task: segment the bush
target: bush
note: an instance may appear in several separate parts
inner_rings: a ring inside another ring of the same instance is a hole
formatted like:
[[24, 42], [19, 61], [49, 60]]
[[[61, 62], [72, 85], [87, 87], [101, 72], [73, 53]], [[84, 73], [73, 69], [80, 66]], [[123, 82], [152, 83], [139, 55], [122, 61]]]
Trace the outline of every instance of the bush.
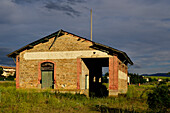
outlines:
[[0, 81], [4, 81], [4, 78], [6, 77], [0, 76]]
[[4, 68], [0, 67], [0, 77], [3, 73], [3, 69]]
[[168, 109], [170, 108], [169, 104], [170, 106], [170, 91], [168, 87], [169, 86], [162, 85], [162, 86], [160, 85], [156, 87], [153, 91], [154, 92], [149, 93], [148, 96], [147, 102], [149, 106], [149, 108], [155, 112], [167, 112], [167, 108]]
[[140, 84], [146, 83], [146, 79], [145, 79], [140, 75], [133, 73], [128, 73], [128, 74], [130, 78], [130, 82], [131, 84], [135, 84], [142, 83]]
[[5, 78], [5, 80], [10, 81], [14, 81], [15, 77], [13, 76], [7, 76], [9, 77]]

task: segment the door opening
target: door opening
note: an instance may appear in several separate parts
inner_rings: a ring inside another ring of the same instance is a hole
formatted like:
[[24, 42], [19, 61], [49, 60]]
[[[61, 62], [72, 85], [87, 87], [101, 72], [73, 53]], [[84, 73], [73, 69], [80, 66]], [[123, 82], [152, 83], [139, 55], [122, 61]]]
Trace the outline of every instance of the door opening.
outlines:
[[54, 64], [50, 62], [45, 62], [41, 64], [41, 88], [44, 88], [42, 89], [47, 88], [52, 88], [53, 90], [54, 86]]
[[[108, 94], [107, 87], [104, 85], [103, 84], [102, 68], [103, 67], [108, 67], [109, 63], [109, 58], [82, 58], [83, 63], [84, 61], [85, 66], [82, 66], [82, 76], [86, 76], [84, 77], [85, 79], [85, 89], [88, 89], [89, 91], [89, 96], [92, 97], [103, 97], [108, 96]], [[86, 70], [89, 70], [87, 71], [89, 76], [84, 75], [84, 74]], [[85, 71], [85, 67], [87, 67], [87, 68]], [[86, 78], [89, 77], [89, 79]]]

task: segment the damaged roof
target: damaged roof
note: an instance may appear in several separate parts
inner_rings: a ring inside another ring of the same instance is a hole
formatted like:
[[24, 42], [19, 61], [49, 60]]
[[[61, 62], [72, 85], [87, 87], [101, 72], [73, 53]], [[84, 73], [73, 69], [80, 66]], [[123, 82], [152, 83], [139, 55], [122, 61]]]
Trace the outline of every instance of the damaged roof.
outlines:
[[99, 43], [97, 43], [88, 39], [81, 37], [72, 33], [70, 33], [61, 29], [62, 30], [60, 30], [49, 35], [42, 38], [27, 45], [7, 55], [8, 57], [12, 57], [15, 58], [17, 54], [18, 55], [21, 52], [27, 49], [31, 49], [32, 48], [36, 45], [40, 44], [41, 43], [47, 42], [50, 39], [54, 37], [56, 37], [56, 38], [65, 34], [71, 34], [71, 35], [79, 37], [80, 39], [84, 39], [91, 42], [92, 44], [93, 45], [89, 47], [106, 52], [111, 55], [115, 54], [119, 56], [117, 57], [125, 63], [128, 63], [132, 65], [133, 65], [133, 63], [126, 53], [124, 52], [113, 48]]

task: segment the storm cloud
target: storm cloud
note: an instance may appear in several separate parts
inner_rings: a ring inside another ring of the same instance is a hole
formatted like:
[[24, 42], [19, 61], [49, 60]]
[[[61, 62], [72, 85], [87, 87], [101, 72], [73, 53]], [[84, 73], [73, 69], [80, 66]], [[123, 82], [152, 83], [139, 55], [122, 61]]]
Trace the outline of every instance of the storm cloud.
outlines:
[[[42, 37], [61, 29], [71, 32], [83, 37], [90, 39], [90, 9], [93, 8], [93, 41], [107, 45], [120, 50], [125, 51], [132, 60], [134, 62], [134, 66], [129, 66], [129, 70], [130, 72], [142, 74], [143, 73], [147, 73], [168, 72], [170, 68], [170, 24], [170, 12], [169, 14], [170, 6], [170, 0], [93, 0], [89, 1], [85, 0], [1, 0], [0, 3], [0, 40], [0, 64], [7, 65], [12, 65], [8, 59], [5, 54], [22, 47]], [[4, 49], [6, 52], [2, 54], [2, 49], [7, 47], [13, 49]], [[4, 57], [8, 60], [3, 61]]]
[[76, 9], [77, 5], [74, 9], [74, 6], [78, 4], [84, 3], [87, 1], [83, 0], [13, 0], [14, 3], [23, 5], [30, 4], [41, 3], [44, 5], [42, 6], [50, 10], [62, 11], [66, 13], [65, 14], [72, 17], [76, 16], [80, 16], [81, 14], [81, 12], [77, 10], [76, 11], [77, 7]]
[[67, 4], [57, 3], [53, 2], [50, 2], [46, 3], [45, 7], [49, 9], [58, 10], [56, 11], [61, 11], [66, 12], [64, 13], [70, 16], [77, 15], [75, 16], [80, 16], [81, 13], [80, 12], [75, 10], [76, 9], [72, 9], [74, 8], [72, 7]]
[[10, 58], [9, 59], [6, 55], [10, 53], [11, 51], [12, 53], [12, 49], [10, 48], [0, 47], [0, 65], [4, 65], [7, 66], [5, 65], [11, 66], [15, 66], [15, 65], [14, 61]]

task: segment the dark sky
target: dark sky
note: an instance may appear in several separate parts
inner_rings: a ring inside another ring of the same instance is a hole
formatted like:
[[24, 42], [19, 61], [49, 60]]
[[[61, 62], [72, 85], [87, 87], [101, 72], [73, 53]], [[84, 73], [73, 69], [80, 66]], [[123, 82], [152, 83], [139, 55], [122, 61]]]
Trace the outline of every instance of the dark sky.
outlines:
[[13, 51], [22, 47], [27, 44], [61, 29], [65, 30], [83, 37], [90, 39], [90, 9], [93, 8], [93, 41], [104, 44], [123, 51], [126, 52], [131, 59], [134, 63], [134, 65], [129, 67], [129, 72], [142, 74], [143, 73], [147, 73], [170, 72], [170, 12], [170, 0], [0, 0], [0, 65], [6, 65], [10, 66], [14, 65], [12, 58], [7, 58], [6, 55]]

